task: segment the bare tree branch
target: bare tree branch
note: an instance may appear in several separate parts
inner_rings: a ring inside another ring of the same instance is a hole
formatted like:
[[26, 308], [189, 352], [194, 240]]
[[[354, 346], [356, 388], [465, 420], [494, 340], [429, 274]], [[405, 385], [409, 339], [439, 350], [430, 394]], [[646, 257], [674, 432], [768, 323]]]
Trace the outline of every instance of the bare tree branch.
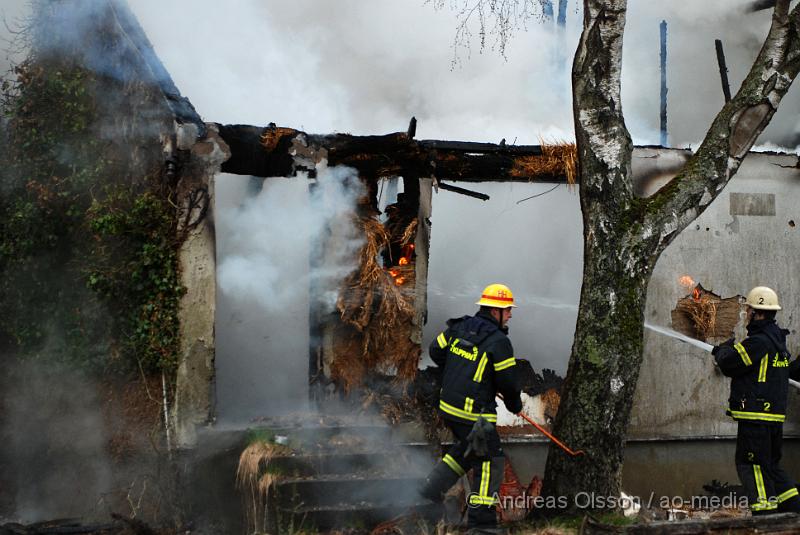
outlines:
[[[457, 11], [457, 24], [453, 44], [453, 58], [451, 64], [452, 68], [460, 63], [459, 50], [466, 49], [469, 57], [473, 35], [473, 29], [476, 25], [479, 38], [480, 50], [484, 50], [487, 46], [487, 36], [494, 36], [494, 40], [490, 46], [494, 49], [505, 59], [506, 48], [514, 34], [520, 30], [526, 30], [526, 24], [528, 20], [537, 17], [544, 19], [542, 0], [450, 0], [450, 8]], [[446, 4], [446, 0], [425, 0], [437, 9], [443, 9]]]

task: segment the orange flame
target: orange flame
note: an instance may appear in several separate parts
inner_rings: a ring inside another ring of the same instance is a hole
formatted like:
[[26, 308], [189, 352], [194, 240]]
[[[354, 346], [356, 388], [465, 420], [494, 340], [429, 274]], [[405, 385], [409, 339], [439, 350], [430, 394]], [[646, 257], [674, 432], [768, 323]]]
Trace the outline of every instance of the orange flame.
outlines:
[[401, 257], [398, 262], [400, 266], [407, 265], [409, 262], [408, 258], [404, 257]]
[[696, 300], [700, 300], [701, 294], [699, 287], [695, 287], [693, 290], [692, 294], [694, 299]]
[[399, 271], [394, 269], [390, 269], [389, 271], [388, 269], [389, 274], [394, 278], [398, 276], [399, 272]]
[[395, 280], [395, 284], [398, 286], [403, 285], [405, 281], [405, 277], [397, 277]]
[[679, 278], [679, 282], [681, 286], [688, 287], [695, 285], [695, 282], [691, 276], [687, 275], [684, 275]]

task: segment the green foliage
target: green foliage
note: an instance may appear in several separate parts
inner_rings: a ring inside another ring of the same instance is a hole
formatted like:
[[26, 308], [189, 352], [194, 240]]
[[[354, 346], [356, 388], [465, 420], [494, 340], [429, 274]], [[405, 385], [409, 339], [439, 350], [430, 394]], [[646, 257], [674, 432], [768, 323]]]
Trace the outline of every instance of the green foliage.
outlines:
[[[510, 532], [519, 535], [535, 535], [541, 533], [557, 533], [562, 534], [581, 533], [585, 530], [584, 525], [587, 514], [576, 514], [571, 516], [558, 516], [551, 518], [534, 521], [525, 520], [511, 525]], [[639, 520], [635, 517], [626, 517], [621, 512], [613, 511], [596, 512], [591, 515], [593, 520], [606, 526], [626, 527], [634, 524]]]
[[93, 109], [84, 89], [86, 73], [76, 68], [68, 72], [25, 63], [15, 69], [16, 80], [2, 82], [4, 128], [0, 188], [0, 300], [3, 312], [0, 316], [0, 330], [7, 343], [30, 355], [65, 361], [82, 361], [92, 367], [104, 349], [99, 341], [108, 324], [99, 317], [96, 303], [89, 302], [72, 263], [76, 229], [81, 225], [81, 211], [86, 202], [90, 170], [103, 164], [82, 165], [81, 158], [69, 158], [69, 154], [77, 155], [96, 153], [96, 142], [89, 136], [79, 135], [94, 118]]
[[107, 188], [104, 201], [95, 200], [87, 212], [86, 222], [92, 233], [91, 262], [85, 266], [88, 287], [108, 302], [114, 304], [120, 315], [116, 337], [120, 341], [123, 354], [137, 357], [140, 365], [146, 370], [171, 369], [175, 368], [179, 337], [178, 308], [184, 289], [179, 283], [177, 251], [174, 242], [174, 212], [167, 201], [151, 191], [132, 193], [128, 187], [112, 186]]
[[269, 443], [270, 444], [275, 443], [275, 433], [273, 430], [266, 428], [253, 428], [248, 430], [247, 435], [246, 444], [249, 445], [259, 442]]
[[175, 367], [179, 336], [177, 313], [182, 290], [178, 273], [175, 211], [168, 200], [170, 191], [156, 168], [147, 177], [130, 176], [131, 139], [110, 141], [100, 138], [101, 120], [96, 97], [104, 89], [91, 73], [76, 65], [43, 63], [30, 60], [14, 68], [14, 79], [2, 82], [0, 94], [3, 114], [0, 165], [0, 344], [22, 357], [62, 361], [96, 371], [169, 370]]

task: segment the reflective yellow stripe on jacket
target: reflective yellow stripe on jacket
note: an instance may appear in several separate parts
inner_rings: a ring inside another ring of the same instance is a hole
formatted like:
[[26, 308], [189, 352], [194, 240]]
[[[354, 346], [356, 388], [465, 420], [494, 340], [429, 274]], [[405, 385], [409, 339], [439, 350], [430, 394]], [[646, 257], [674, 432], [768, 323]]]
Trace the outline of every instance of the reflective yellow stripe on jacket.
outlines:
[[465, 412], [472, 413], [474, 401], [475, 400], [469, 397], [468, 397], [466, 398], [465, 399], [464, 410]]
[[769, 363], [769, 356], [765, 354], [762, 358], [759, 370], [758, 381], [761, 383], [766, 382], [767, 376], [767, 370]]
[[449, 404], [442, 400], [440, 400], [440, 409], [444, 412], [452, 416], [453, 416], [470, 421], [477, 421], [479, 416], [490, 422], [497, 422], [497, 415], [490, 413], [475, 413], [470, 411], [468, 412], [462, 409], [460, 409]]
[[784, 414], [776, 414], [752, 412], [737, 411], [727, 410], [734, 419], [749, 420], [758, 420], [772, 422], [784, 422], [786, 417]]
[[459, 476], [464, 476], [466, 472], [455, 459], [450, 454], [446, 454], [442, 459], [445, 464]]
[[473, 377], [473, 381], [478, 382], [482, 381], [484, 371], [486, 366], [488, 362], [488, 358], [486, 353], [484, 352], [480, 360], [475, 373]]
[[448, 344], [447, 340], [444, 335], [444, 331], [438, 335], [437, 339], [436, 339], [438, 344], [441, 349], [444, 349]]
[[512, 357], [507, 359], [493, 364], [495, 371], [501, 371], [511, 367], [515, 365], [516, 358]]
[[737, 351], [742, 359], [745, 365], [750, 366], [752, 362], [747, 352], [744, 348], [741, 343], [738, 343], [733, 346]]

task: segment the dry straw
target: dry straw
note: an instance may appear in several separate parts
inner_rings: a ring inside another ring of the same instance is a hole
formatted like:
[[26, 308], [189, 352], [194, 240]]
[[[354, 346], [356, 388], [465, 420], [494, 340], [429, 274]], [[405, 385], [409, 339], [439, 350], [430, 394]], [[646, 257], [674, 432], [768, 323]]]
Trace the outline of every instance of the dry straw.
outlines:
[[245, 506], [247, 517], [248, 527], [252, 528], [251, 533], [258, 533], [267, 530], [267, 502], [270, 490], [278, 477], [270, 469], [270, 464], [274, 458], [287, 455], [292, 451], [288, 448], [259, 438], [253, 442], [241, 453], [236, 474], [236, 487], [244, 491], [245, 495]]
[[[394, 371], [399, 381], [410, 381], [416, 374], [420, 353], [419, 346], [409, 338], [414, 318], [415, 268], [413, 264], [390, 267], [399, 277], [404, 277], [402, 286], [379, 263], [379, 254], [389, 247], [391, 238], [384, 226], [374, 217], [364, 217], [359, 220], [366, 241], [360, 252], [359, 267], [344, 283], [337, 304], [341, 319], [346, 328], [339, 329], [332, 367], [332, 376], [348, 392], [361, 385], [369, 370]], [[417, 222], [415, 218], [403, 229], [400, 242], [401, 246], [411, 244], [416, 234]]]
[[540, 140], [542, 155], [516, 157], [510, 175], [518, 177], [527, 177], [531, 179], [544, 175], [553, 176], [565, 176], [568, 185], [576, 184], [577, 168], [577, 152], [575, 144], [561, 141], [548, 142], [544, 140]]
[[707, 293], [701, 293], [699, 298], [692, 297], [688, 297], [682, 300], [679, 304], [678, 309], [689, 316], [693, 324], [696, 335], [699, 339], [705, 340], [716, 336], [716, 326], [717, 308], [720, 300]]

